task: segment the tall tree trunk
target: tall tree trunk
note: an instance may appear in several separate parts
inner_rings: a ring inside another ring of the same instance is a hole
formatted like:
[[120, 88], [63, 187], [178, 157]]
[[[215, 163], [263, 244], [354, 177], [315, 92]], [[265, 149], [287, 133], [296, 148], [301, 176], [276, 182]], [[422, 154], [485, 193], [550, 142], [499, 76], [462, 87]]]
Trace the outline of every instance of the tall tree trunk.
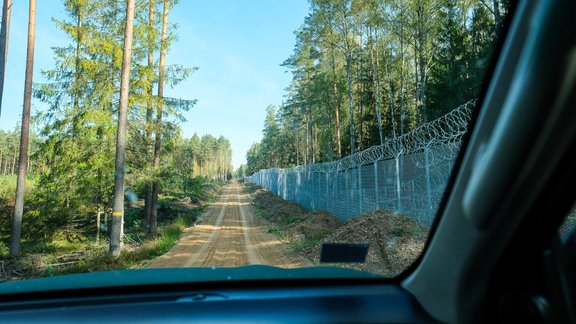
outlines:
[[300, 154], [299, 156], [300, 150], [300, 137], [298, 133], [298, 132], [297, 128], [295, 132], [295, 136], [296, 160], [296, 165], [300, 165]]
[[405, 131], [405, 108], [406, 86], [405, 75], [406, 71], [405, 67], [406, 65], [405, 50], [404, 28], [405, 24], [404, 19], [404, 8], [402, 8], [400, 14], [400, 20], [401, 24], [400, 29], [400, 53], [401, 57], [400, 72], [400, 89], [399, 112], [400, 118], [399, 123], [400, 127], [398, 136], [404, 135]]
[[11, 170], [10, 174], [13, 175], [15, 175], [16, 169], [17, 154], [18, 154], [16, 145], [15, 147], [14, 145], [13, 160], [12, 158]]
[[[161, 43], [161, 48], [160, 52], [159, 65], [158, 94], [159, 101], [157, 110], [154, 152], [154, 170], [158, 171], [160, 167], [161, 139], [162, 125], [163, 98], [164, 74], [166, 47], [167, 30], [168, 20], [169, 2], [168, 0], [164, 0]], [[152, 191], [151, 210], [151, 218], [149, 234], [155, 237], [157, 230], [157, 205], [160, 185], [156, 178], [153, 183]]]
[[[153, 98], [153, 79], [152, 75], [154, 56], [154, 39], [153, 35], [154, 23], [154, 10], [155, 0], [149, 0], [149, 9], [148, 44], [148, 68], [150, 72], [150, 85], [148, 91], [149, 100], [147, 105], [146, 114], [146, 166], [149, 167], [152, 165], [153, 148], [152, 147], [152, 134], [153, 124], [152, 120], [153, 110], [152, 102]], [[148, 227], [148, 231], [150, 231], [151, 222], [152, 190], [152, 181], [147, 181], [145, 188], [145, 215], [146, 223]]]
[[335, 117], [336, 131], [337, 153], [338, 159], [342, 158], [341, 141], [341, 137], [340, 120], [339, 115], [340, 107], [340, 103], [337, 85], [337, 78], [335, 68], [336, 70], [335, 62], [335, 58], [334, 49], [332, 48], [332, 67], [333, 89], [334, 97]]
[[[390, 117], [390, 121], [392, 129], [392, 135], [394, 139], [397, 135], [396, 123], [395, 100], [395, 95], [394, 86], [393, 82], [392, 77], [389, 71], [387, 61], [383, 62], [385, 70], [386, 77], [388, 80], [389, 87], [388, 91], [389, 95], [389, 103]], [[385, 55], [385, 53], [383, 53], [383, 58]]]
[[416, 26], [415, 53], [414, 62], [415, 60], [416, 88], [417, 109], [422, 115], [424, 122], [427, 122], [429, 117], [428, 115], [425, 90], [426, 86], [426, 74], [427, 67], [425, 55], [426, 46], [425, 45], [427, 34], [425, 28], [424, 16], [426, 15], [424, 6], [420, 1], [416, 7], [417, 22]]
[[426, 90], [426, 66], [423, 54], [421, 53], [419, 56], [419, 82], [420, 86], [419, 95], [420, 104], [424, 120], [425, 123], [429, 121], [429, 114], [427, 105]]
[[403, 135], [405, 132], [406, 106], [405, 108], [406, 96], [406, 85], [405, 74], [407, 69], [405, 69], [406, 65], [406, 62], [404, 54], [402, 54], [401, 64], [400, 79], [400, 100], [399, 104], [400, 122], [399, 120], [400, 127], [400, 131], [399, 136]]
[[501, 22], [501, 18], [500, 9], [499, 0], [493, 0], [493, 10], [495, 26], [495, 32], [497, 35], [500, 29]]
[[425, 41], [424, 28], [422, 19], [421, 17], [419, 24], [417, 55], [418, 64], [417, 65], [417, 94], [418, 100], [417, 105], [421, 112], [423, 117], [423, 121], [427, 122], [429, 118], [427, 109], [425, 87], [426, 89], [426, 62], [424, 54], [425, 47], [424, 43]]
[[[364, 110], [363, 99], [364, 85], [362, 81], [363, 62], [362, 59], [359, 59], [356, 69], [357, 100], [358, 110], [358, 133], [357, 150], [362, 152], [363, 146], [365, 129], [364, 128]], [[360, 51], [364, 50], [362, 47], [363, 41], [363, 37], [361, 32], [359, 36], [360, 38], [359, 42], [360, 44]]]
[[73, 103], [73, 118], [72, 122], [73, 136], [77, 133], [77, 118], [79, 111], [79, 95], [80, 89], [78, 88], [79, 80], [81, 73], [81, 48], [82, 34], [81, 30], [82, 26], [82, 12], [81, 3], [77, 3], [76, 13], [77, 17], [76, 34], [76, 42], [75, 65], [74, 91], [73, 96], [74, 96]]
[[100, 229], [101, 217], [102, 213], [100, 205], [97, 206], [96, 229], [96, 237], [95, 239], [98, 244], [100, 241]]
[[362, 97], [363, 93], [363, 89], [362, 74], [361, 76], [362, 70], [362, 61], [357, 66], [356, 72], [357, 78], [357, 95], [358, 111], [359, 109], [358, 116], [358, 143], [357, 150], [360, 151], [363, 149], [364, 135], [364, 123], [363, 119], [364, 113], [364, 107]]
[[3, 0], [2, 16], [2, 20], [0, 30], [0, 113], [1, 115], [2, 102], [5, 76], [7, 57], [8, 51], [9, 37], [9, 33], [11, 10], [12, 0]]
[[36, 26], [36, 0], [30, 0], [29, 5], [28, 40], [27, 48], [27, 52], [24, 93], [22, 120], [20, 139], [19, 165], [18, 170], [15, 209], [12, 227], [12, 232], [10, 250], [10, 257], [16, 257], [20, 255], [20, 243], [22, 222], [24, 205], [25, 183], [29, 137], [30, 117], [33, 75], [34, 55], [35, 32]]
[[304, 164], [309, 164], [310, 158], [309, 147], [310, 149], [310, 125], [308, 117], [308, 114], [305, 115], [306, 135], [306, 139], [305, 156], [305, 160]]
[[110, 240], [109, 253], [115, 257], [119, 257], [122, 246], [122, 233], [124, 209], [124, 184], [126, 139], [127, 117], [128, 108], [129, 86], [133, 31], [134, 20], [135, 0], [126, 0], [126, 13], [124, 43], [122, 65], [120, 91], [120, 101], [117, 136], [114, 182], [114, 189], [113, 208], [110, 232]]
[[[375, 30], [374, 41], [377, 46], [373, 46], [372, 33], [370, 29], [370, 59], [374, 91], [375, 103], [377, 118], [379, 134], [380, 146], [384, 143], [383, 127], [382, 114], [381, 102], [380, 93], [380, 86], [379, 77], [377, 72], [378, 68], [378, 38], [377, 30]], [[374, 57], [374, 47], [375, 47], [375, 56], [375, 60]]]
[[350, 155], [355, 154], [355, 136], [354, 124], [353, 101], [353, 89], [352, 85], [351, 66], [351, 54], [349, 50], [346, 54], [346, 69], [347, 73], [348, 91], [349, 106], [350, 130], [350, 148], [351, 150]]
[[320, 151], [319, 149], [318, 136], [318, 132], [317, 127], [315, 127], [313, 126], [312, 130], [314, 138], [314, 142], [313, 148], [314, 146], [313, 153], [313, 165], [318, 160]]

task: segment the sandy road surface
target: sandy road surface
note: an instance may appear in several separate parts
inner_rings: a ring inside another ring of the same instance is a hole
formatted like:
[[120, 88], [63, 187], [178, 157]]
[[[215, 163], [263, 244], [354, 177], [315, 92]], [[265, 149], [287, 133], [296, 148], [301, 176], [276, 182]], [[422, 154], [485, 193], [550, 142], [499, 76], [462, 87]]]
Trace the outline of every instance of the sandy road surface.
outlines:
[[146, 268], [202, 267], [232, 267], [256, 264], [260, 264], [288, 268], [303, 267], [309, 265], [305, 260], [295, 254], [290, 247], [280, 241], [272, 234], [268, 233], [268, 227], [260, 221], [256, 220], [249, 203], [247, 194], [243, 194], [244, 188], [240, 183], [233, 181], [223, 189], [222, 193], [218, 200], [209, 206], [195, 226], [187, 229], [180, 240], [170, 251], [147, 264]]

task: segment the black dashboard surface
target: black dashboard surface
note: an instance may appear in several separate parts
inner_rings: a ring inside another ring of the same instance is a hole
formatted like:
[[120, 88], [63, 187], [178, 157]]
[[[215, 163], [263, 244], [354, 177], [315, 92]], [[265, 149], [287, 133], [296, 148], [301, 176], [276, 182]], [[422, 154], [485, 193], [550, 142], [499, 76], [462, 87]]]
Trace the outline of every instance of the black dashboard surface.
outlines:
[[355, 285], [333, 286], [326, 285], [315, 287], [294, 285], [289, 288], [285, 282], [280, 286], [248, 288], [185, 290], [166, 292], [159, 287], [159, 292], [131, 293], [129, 288], [123, 293], [115, 293], [107, 295], [101, 292], [94, 295], [84, 291], [78, 293], [68, 292], [64, 295], [43, 296], [35, 299], [33, 295], [13, 301], [6, 300], [0, 304], [0, 323], [23, 322], [99, 322], [236, 322], [289, 322], [293, 323], [320, 322], [324, 323], [345, 322], [392, 322], [397, 323], [430, 322], [431, 320], [421, 309], [411, 295], [401, 288], [391, 284], [379, 285]]

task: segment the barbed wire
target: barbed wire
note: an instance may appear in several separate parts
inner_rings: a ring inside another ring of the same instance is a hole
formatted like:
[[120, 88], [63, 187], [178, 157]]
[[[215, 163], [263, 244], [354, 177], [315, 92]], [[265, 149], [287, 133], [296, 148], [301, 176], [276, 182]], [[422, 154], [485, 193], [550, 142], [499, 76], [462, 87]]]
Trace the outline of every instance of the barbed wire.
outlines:
[[[305, 165], [301, 165], [290, 168], [278, 169], [270, 169], [281, 173], [300, 172], [319, 172], [326, 173], [343, 171], [349, 169], [372, 163], [376, 161], [393, 159], [401, 156], [412, 155], [417, 165], [428, 164], [433, 164], [446, 159], [453, 159], [454, 151], [458, 150], [461, 139], [467, 131], [476, 99], [473, 99], [452, 110], [448, 113], [409, 132], [398, 137], [388, 139], [381, 145], [373, 146], [367, 149], [336, 161]], [[428, 148], [427, 162], [423, 161], [423, 155], [418, 153], [424, 152]]]

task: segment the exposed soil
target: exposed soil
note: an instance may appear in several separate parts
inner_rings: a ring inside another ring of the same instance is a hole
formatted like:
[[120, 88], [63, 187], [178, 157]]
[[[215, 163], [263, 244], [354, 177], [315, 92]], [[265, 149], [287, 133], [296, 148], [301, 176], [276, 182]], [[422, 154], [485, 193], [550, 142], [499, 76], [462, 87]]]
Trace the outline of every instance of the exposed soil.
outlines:
[[289, 201], [286, 201], [267, 190], [255, 185], [247, 184], [247, 191], [251, 193], [253, 203], [256, 208], [256, 214], [270, 222], [271, 232], [280, 232], [282, 239], [292, 242], [311, 240], [321, 240], [338, 228], [345, 224], [327, 212], [321, 211], [311, 212], [297, 204]]
[[233, 267], [254, 264], [262, 264], [288, 268], [303, 267], [309, 265], [307, 261], [292, 251], [290, 247], [278, 240], [275, 235], [269, 233], [268, 223], [264, 221], [257, 222], [248, 201], [248, 195], [243, 192], [243, 185], [237, 182], [233, 182], [224, 188], [222, 194], [217, 201], [209, 206], [194, 227], [188, 228], [178, 243], [167, 253], [155, 259], [145, 266], [149, 268], [186, 267]]
[[274, 233], [283, 241], [291, 244], [295, 251], [315, 265], [319, 265], [321, 245], [323, 242], [338, 243], [367, 243], [369, 247], [366, 263], [334, 264], [325, 264], [335, 266], [346, 267], [379, 274], [389, 277], [398, 275], [413, 263], [419, 256], [424, 246], [429, 229], [404, 216], [398, 216], [382, 210], [365, 213], [354, 218], [345, 224], [325, 211], [311, 212], [292, 202], [286, 201], [261, 187], [253, 185], [247, 185], [252, 194], [252, 200], [256, 210], [256, 214], [270, 222], [270, 227], [269, 231]]
[[[365, 213], [352, 219], [343, 226], [339, 228], [331, 235], [323, 239], [323, 242], [332, 243], [368, 243], [369, 247], [366, 263], [352, 264], [339, 264], [337, 265], [380, 274], [391, 278], [401, 273], [415, 261], [421, 253], [427, 238], [428, 228], [405, 217], [392, 215], [388, 212], [379, 210]], [[321, 244], [317, 244], [302, 251], [311, 260], [319, 260]]]

